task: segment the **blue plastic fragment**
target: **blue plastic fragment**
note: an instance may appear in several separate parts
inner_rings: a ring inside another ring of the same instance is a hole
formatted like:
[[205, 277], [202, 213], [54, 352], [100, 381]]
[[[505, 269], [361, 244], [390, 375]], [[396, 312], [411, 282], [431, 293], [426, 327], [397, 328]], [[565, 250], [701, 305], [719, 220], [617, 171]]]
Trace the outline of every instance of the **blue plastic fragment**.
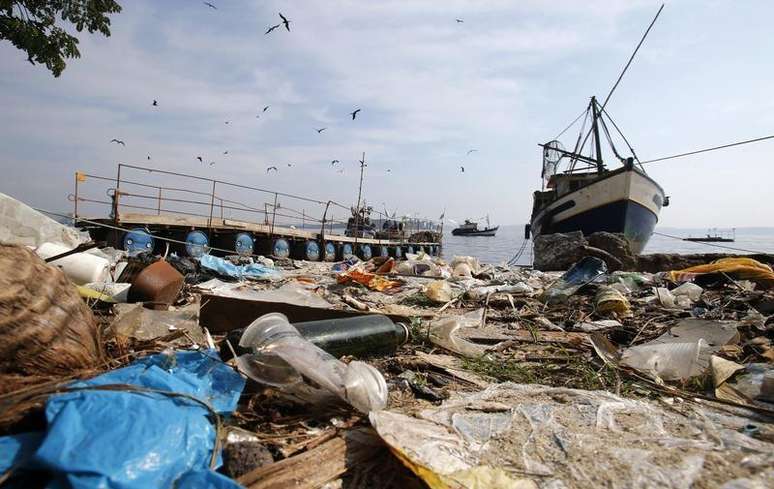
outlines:
[[277, 278], [281, 278], [281, 273], [272, 268], [256, 263], [245, 265], [236, 265], [224, 259], [210, 255], [203, 255], [200, 259], [200, 265], [221, 275], [237, 279], [249, 278], [261, 280], [269, 280]]
[[[139, 360], [128, 366], [70, 386], [88, 388], [52, 396], [47, 402], [45, 411], [48, 429], [33, 456], [21, 465], [23, 469], [48, 471], [52, 478], [48, 487], [86, 489], [109, 488], [134, 489], [153, 487], [214, 487], [229, 489], [240, 487], [237, 483], [213, 471], [210, 466], [215, 443], [216, 432], [210, 410], [195, 399], [152, 392], [135, 392], [124, 390], [95, 390], [88, 387], [129, 384], [141, 388], [188, 395], [205, 402], [216, 412], [224, 415], [234, 411], [244, 386], [244, 379], [232, 369], [223, 363], [214, 351], [186, 351], [169, 354], [158, 354]], [[18, 446], [14, 454], [3, 455], [2, 462], [17, 464], [32, 451], [29, 443], [20, 442], [17, 436], [0, 438], [0, 448]]]

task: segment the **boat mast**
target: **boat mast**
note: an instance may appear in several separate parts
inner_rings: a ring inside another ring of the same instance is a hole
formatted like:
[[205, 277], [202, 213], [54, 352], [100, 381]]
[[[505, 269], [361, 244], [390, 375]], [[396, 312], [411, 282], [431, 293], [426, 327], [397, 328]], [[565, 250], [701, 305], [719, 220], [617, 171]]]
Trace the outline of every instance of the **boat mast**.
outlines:
[[600, 115], [598, 111], [596, 97], [592, 96], [591, 100], [592, 116], [593, 119], [592, 128], [595, 146], [596, 164], [598, 173], [602, 173], [605, 170], [602, 158], [601, 145], [599, 132], [598, 121]]

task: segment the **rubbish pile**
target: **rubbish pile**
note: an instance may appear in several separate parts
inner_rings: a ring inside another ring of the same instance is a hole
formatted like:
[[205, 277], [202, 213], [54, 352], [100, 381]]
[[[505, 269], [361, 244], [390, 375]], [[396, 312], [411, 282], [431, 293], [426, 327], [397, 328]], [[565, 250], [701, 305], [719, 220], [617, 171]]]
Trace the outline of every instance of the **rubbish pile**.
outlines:
[[745, 257], [730, 257], [683, 269], [640, 272], [609, 264], [601, 252], [578, 256], [560, 272], [479, 263], [474, 257], [435, 258], [424, 253], [331, 263], [220, 256], [208, 253], [156, 256], [136, 245], [124, 251], [102, 246], [6, 197], [12, 221], [0, 221], [0, 485], [11, 487], [346, 487], [391, 488], [772, 487], [774, 481], [774, 271], [765, 263]]

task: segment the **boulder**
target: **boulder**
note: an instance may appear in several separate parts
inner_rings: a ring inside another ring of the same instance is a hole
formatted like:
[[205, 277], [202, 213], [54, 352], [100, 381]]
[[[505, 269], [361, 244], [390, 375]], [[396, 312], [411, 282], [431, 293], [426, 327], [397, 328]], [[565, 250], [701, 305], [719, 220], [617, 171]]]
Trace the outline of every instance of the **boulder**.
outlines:
[[584, 237], [582, 232], [578, 231], [569, 233], [559, 233], [540, 235], [534, 239], [534, 254], [533, 265], [535, 269], [543, 271], [561, 271], [566, 270], [573, 264], [583, 258], [583, 247], [588, 246], [588, 242]]
[[608, 267], [611, 271], [621, 270], [626, 271], [637, 271], [637, 256], [632, 251], [628, 240], [621, 234], [605, 232], [597, 232], [589, 235], [587, 239], [590, 246], [605, 251], [616, 258], [620, 263], [620, 268], [611, 268], [611, 263], [607, 263]]
[[637, 258], [632, 252], [628, 242], [622, 235], [604, 232], [593, 233], [587, 238], [579, 231], [568, 233], [558, 233], [538, 236], [534, 241], [534, 268], [543, 271], [561, 271], [566, 270], [578, 261], [587, 256], [593, 256], [604, 260], [609, 271], [617, 271], [621, 270], [632, 271], [637, 269]]

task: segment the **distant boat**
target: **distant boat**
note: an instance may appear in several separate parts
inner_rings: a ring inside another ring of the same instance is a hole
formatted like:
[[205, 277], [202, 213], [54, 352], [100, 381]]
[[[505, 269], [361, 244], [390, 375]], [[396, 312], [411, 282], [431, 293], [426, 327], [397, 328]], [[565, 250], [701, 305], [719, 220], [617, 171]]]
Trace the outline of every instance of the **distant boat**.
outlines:
[[466, 219], [462, 225], [452, 230], [452, 235], [457, 236], [477, 236], [494, 237], [500, 226], [490, 227], [488, 216], [487, 218], [487, 227], [483, 229], [478, 229], [478, 223]]
[[715, 230], [714, 234], [707, 233], [704, 237], [690, 237], [683, 238], [684, 241], [695, 242], [735, 242], [735, 229], [731, 232], [734, 234], [724, 236]]

